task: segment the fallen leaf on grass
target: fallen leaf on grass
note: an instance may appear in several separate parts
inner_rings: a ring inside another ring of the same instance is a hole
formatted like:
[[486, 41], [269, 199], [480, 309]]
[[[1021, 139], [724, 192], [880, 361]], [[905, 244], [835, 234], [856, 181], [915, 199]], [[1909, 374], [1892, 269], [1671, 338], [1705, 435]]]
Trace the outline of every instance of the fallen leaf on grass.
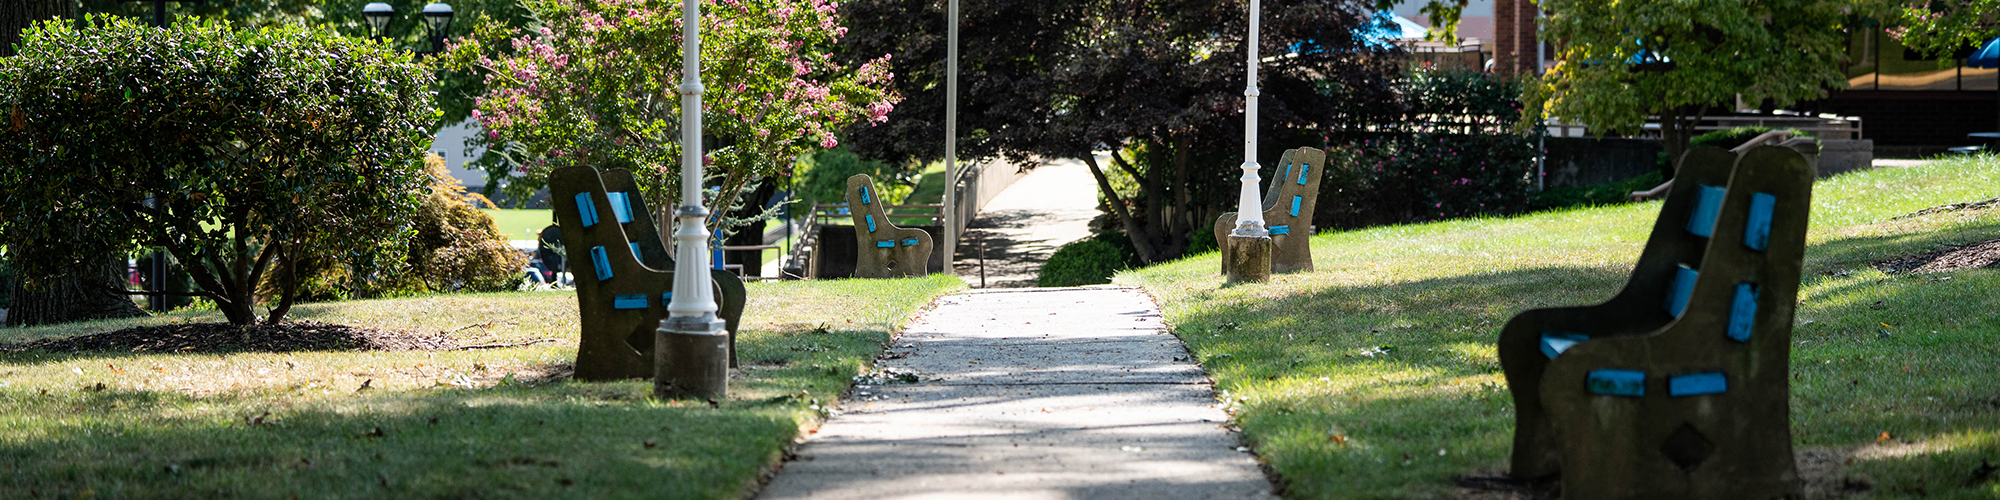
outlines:
[[1884, 442], [1892, 439], [1891, 435], [1887, 431], [1882, 431], [1877, 438], [1877, 442]]

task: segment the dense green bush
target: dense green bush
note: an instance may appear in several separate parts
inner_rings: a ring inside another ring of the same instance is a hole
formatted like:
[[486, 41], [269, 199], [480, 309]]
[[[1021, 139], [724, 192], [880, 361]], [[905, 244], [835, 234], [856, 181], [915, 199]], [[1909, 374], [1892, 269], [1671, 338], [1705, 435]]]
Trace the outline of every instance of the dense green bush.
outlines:
[[1519, 83], [1476, 73], [1416, 71], [1396, 84], [1400, 112], [1384, 116], [1359, 115], [1331, 133], [1327, 173], [1323, 177], [1314, 223], [1320, 228], [1347, 228], [1521, 212], [1529, 208], [1530, 177], [1536, 153], [1534, 136], [1517, 134], [1512, 131], [1520, 116]]
[[[1734, 148], [1764, 133], [1774, 130], [1783, 130], [1791, 132], [1794, 137], [1815, 138], [1809, 133], [1790, 128], [1781, 129], [1759, 126], [1747, 126], [1723, 130], [1713, 131], [1696, 136], [1689, 141], [1688, 149], [1711, 146], [1727, 149]], [[1664, 151], [1657, 154], [1657, 164], [1664, 169], [1669, 163], [1669, 156]]]
[[1109, 283], [1114, 272], [1131, 267], [1136, 259], [1129, 240], [1124, 238], [1122, 234], [1105, 234], [1072, 242], [1061, 247], [1044, 263], [1037, 276], [1037, 285], [1044, 287], [1076, 286]]
[[[507, 291], [522, 287], [527, 256], [511, 247], [491, 216], [477, 209], [484, 196], [466, 191], [439, 156], [432, 154], [425, 158], [425, 171], [429, 180], [428, 192], [411, 216], [412, 228], [403, 239], [384, 244], [382, 255], [401, 255], [394, 259], [318, 254], [302, 254], [296, 263], [300, 271], [299, 301], [325, 301], [355, 298], [372, 298], [430, 293]], [[261, 292], [274, 295], [276, 280], [267, 280]]]
[[232, 324], [258, 322], [258, 285], [273, 274], [286, 280], [262, 321], [281, 322], [293, 298], [298, 270], [278, 267], [306, 254], [347, 255], [371, 253], [406, 229], [425, 182], [420, 162], [436, 119], [433, 73], [393, 46], [297, 25], [239, 29], [225, 23], [183, 21], [161, 29], [106, 15], [81, 22], [44, 22], [25, 31], [16, 56], [0, 59], [0, 107], [7, 115], [0, 133], [0, 233], [20, 274], [30, 279], [77, 266], [92, 256], [125, 253], [143, 246], [165, 247]]

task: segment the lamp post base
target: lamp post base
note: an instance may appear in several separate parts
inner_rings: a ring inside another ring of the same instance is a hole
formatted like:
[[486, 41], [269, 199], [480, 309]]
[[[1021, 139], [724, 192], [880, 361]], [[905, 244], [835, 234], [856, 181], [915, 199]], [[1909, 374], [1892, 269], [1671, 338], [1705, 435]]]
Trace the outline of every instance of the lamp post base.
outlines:
[[1231, 234], [1220, 243], [1228, 248], [1222, 253], [1224, 258], [1223, 264], [1226, 284], [1267, 282], [1271, 278], [1272, 262], [1272, 239], [1268, 236], [1248, 236]]
[[711, 313], [698, 318], [674, 317], [662, 320], [656, 332], [655, 347], [655, 396], [663, 399], [686, 398], [717, 400], [726, 399], [729, 362], [729, 337], [725, 322]]

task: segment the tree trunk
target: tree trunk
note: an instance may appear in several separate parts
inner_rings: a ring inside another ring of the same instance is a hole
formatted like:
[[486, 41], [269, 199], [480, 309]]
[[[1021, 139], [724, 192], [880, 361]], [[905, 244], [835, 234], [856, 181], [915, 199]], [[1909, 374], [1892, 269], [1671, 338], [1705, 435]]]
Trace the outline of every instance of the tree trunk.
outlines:
[[0, 57], [7, 57], [15, 55], [15, 46], [21, 42], [21, 32], [34, 23], [53, 18], [76, 19], [76, 0], [8, 0], [8, 7], [0, 10]]
[[67, 275], [46, 277], [40, 280], [40, 286], [29, 286], [19, 277], [11, 284], [12, 302], [6, 318], [6, 326], [28, 326], [113, 318], [144, 317], [149, 316], [123, 293], [126, 274], [126, 264], [123, 258], [107, 258], [99, 265]]
[[[1143, 264], [1149, 265], [1158, 262], [1158, 253], [1149, 243], [1152, 239], [1146, 233], [1145, 228], [1136, 221], [1124, 201], [1110, 184], [1106, 175], [1091, 153], [1087, 152], [1081, 157], [1090, 170], [1117, 217], [1126, 229]], [[1117, 154], [1114, 149], [1113, 156], [1115, 160]]]
[[1699, 106], [1685, 106], [1666, 110], [1661, 113], [1661, 133], [1663, 149], [1669, 157], [1668, 170], [1664, 173], [1666, 178], [1671, 179], [1678, 170], [1682, 156], [1686, 153], [1692, 138], [1695, 134], [1695, 128], [1705, 116], [1706, 108]]

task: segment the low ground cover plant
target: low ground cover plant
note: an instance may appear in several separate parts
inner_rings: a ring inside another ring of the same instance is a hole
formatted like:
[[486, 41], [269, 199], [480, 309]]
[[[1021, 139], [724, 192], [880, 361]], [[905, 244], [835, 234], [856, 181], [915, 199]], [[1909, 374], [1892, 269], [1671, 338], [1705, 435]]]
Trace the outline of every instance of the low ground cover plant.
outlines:
[[800, 431], [826, 414], [823, 404], [838, 397], [918, 308], [963, 283], [946, 275], [919, 279], [752, 283], [740, 345], [744, 365], [731, 380], [731, 399], [715, 403], [652, 400], [650, 380], [579, 384], [565, 378], [575, 351], [576, 299], [567, 292], [513, 292], [302, 304], [292, 313], [297, 320], [359, 325], [446, 342], [428, 349], [213, 353], [15, 350], [23, 343], [142, 326], [215, 321], [215, 312], [0, 330], [0, 422], [0, 498], [600, 498], [732, 498], [744, 495]]
[[[1121, 273], [1116, 282], [1141, 285], [1157, 297], [1175, 330], [1211, 375], [1247, 441], [1279, 477], [1285, 496], [1296, 498], [1437, 498], [1464, 494], [1454, 479], [1504, 475], [1511, 444], [1513, 406], [1493, 346], [1503, 322], [1524, 309], [1596, 303], [1612, 296], [1624, 283], [1661, 205], [1651, 202], [1321, 234], [1313, 242], [1317, 272], [1275, 276], [1270, 283], [1223, 288], [1213, 255]], [[2000, 381], [1999, 297], [2000, 271], [1989, 267], [1938, 272], [1917, 271], [1927, 262], [1944, 262], [2000, 237], [2000, 159], [1988, 156], [1906, 168], [1882, 168], [1818, 181], [1793, 338], [1791, 419], [1807, 488], [1816, 494], [1987, 498], [2000, 493], [2000, 480], [1981, 464], [2000, 461]]]

